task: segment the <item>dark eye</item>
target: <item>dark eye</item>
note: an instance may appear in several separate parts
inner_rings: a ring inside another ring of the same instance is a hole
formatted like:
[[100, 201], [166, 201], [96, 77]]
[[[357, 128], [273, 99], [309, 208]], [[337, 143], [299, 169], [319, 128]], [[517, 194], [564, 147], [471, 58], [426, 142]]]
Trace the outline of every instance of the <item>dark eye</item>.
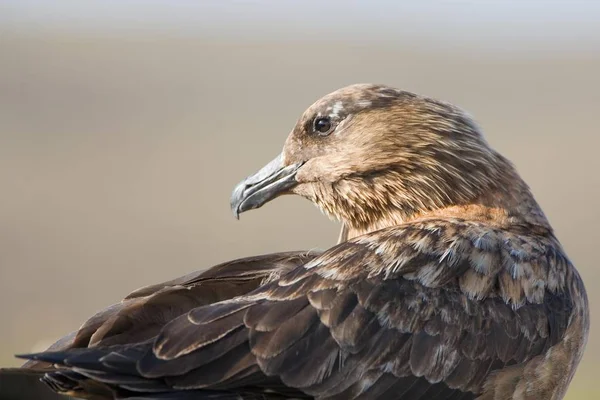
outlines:
[[330, 133], [332, 131], [333, 125], [330, 118], [328, 117], [317, 117], [314, 121], [314, 125], [313, 127], [314, 131], [320, 134], [321, 135], [326, 135]]

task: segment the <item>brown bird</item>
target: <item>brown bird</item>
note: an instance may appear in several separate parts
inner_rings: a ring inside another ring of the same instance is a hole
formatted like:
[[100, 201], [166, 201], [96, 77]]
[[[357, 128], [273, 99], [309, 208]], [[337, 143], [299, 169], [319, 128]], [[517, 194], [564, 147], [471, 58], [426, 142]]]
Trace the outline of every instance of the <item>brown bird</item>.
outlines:
[[582, 356], [588, 334], [589, 319], [587, 298], [582, 280], [563, 250], [543, 212], [511, 163], [488, 146], [474, 122], [462, 111], [452, 105], [385, 86], [363, 84], [346, 87], [323, 97], [306, 110], [287, 139], [281, 155], [235, 188], [231, 202], [235, 215], [261, 206], [280, 195], [293, 193], [311, 200], [329, 216], [344, 222], [341, 243], [322, 253], [286, 253], [240, 260], [133, 293], [120, 303], [92, 317], [80, 330], [48, 352], [23, 356], [37, 361], [31, 367], [55, 364], [44, 379], [55, 391], [96, 398], [175, 399], [474, 399], [489, 400], [562, 399]]

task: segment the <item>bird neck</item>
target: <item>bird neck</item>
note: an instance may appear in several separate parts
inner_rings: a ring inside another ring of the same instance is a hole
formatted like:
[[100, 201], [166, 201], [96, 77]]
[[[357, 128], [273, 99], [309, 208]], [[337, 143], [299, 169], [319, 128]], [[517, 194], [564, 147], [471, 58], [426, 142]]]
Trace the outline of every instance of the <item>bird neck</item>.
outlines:
[[440, 206], [425, 207], [418, 209], [395, 206], [403, 203], [390, 198], [379, 204], [387, 206], [370, 211], [371, 218], [364, 219], [365, 211], [360, 210], [361, 219], [352, 218], [358, 213], [348, 212], [340, 214], [343, 225], [339, 240], [341, 242], [378, 230], [422, 220], [435, 219], [459, 219], [483, 223], [498, 229], [508, 229], [512, 226], [520, 226], [539, 233], [551, 233], [552, 229], [546, 217], [524, 181], [514, 172], [483, 192], [483, 194], [471, 200]]

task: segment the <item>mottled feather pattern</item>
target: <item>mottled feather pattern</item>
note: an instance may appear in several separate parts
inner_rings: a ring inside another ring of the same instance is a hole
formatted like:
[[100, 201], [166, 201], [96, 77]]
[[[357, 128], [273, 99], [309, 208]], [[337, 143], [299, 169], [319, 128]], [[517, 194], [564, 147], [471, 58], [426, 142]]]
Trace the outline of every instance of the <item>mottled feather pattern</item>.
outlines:
[[[493, 232], [481, 225], [464, 221], [435, 219], [383, 230], [343, 243], [245, 296], [197, 308], [167, 324], [154, 343], [148, 343], [141, 352], [132, 352], [139, 376], [156, 379], [163, 385], [180, 389], [208, 388], [233, 389], [252, 378], [260, 385], [268, 378], [317, 398], [371, 398], [366, 394], [385, 383], [404, 391], [409, 389], [396, 383], [406, 379], [412, 385], [421, 380], [435, 386], [440, 393], [475, 395], [481, 391], [486, 377], [493, 370], [525, 362], [545, 352], [562, 338], [568, 325], [572, 305], [565, 287], [543, 287], [543, 297], [525, 295], [524, 281], [537, 278], [530, 269], [520, 267], [524, 262], [549, 271], [567, 262], [551, 236], [525, 240], [521, 232]], [[80, 373], [111, 384], [121, 385], [123, 390], [147, 390], [148, 383], [90, 372], [75, 358], [64, 361], [81, 369]], [[465, 278], [469, 271], [493, 281], [484, 291]], [[500, 282], [507, 275], [514, 285], [523, 288], [515, 299]], [[106, 372], [112, 370], [107, 355], [102, 352], [95, 367]], [[121, 354], [125, 349], [116, 348], [109, 355]]]
[[[539, 236], [530, 236], [525, 228], [515, 227], [509, 230], [492, 229], [484, 223], [454, 219], [447, 220], [427, 219], [422, 221], [416, 221], [401, 227], [388, 228], [350, 241], [354, 246], [340, 245], [308, 263], [307, 268], [311, 269], [320, 266], [318, 273], [324, 277], [334, 277], [339, 280], [364, 272], [371, 276], [383, 275], [388, 279], [401, 276], [406, 279], [415, 280], [427, 287], [440, 287], [456, 283], [470, 298], [479, 299], [498, 296], [516, 309], [527, 301], [531, 303], [542, 303], [546, 290], [555, 293], [563, 290], [569, 262], [553, 235]], [[352, 259], [369, 250], [361, 266]], [[284, 277], [281, 282], [286, 285], [289, 278]]]

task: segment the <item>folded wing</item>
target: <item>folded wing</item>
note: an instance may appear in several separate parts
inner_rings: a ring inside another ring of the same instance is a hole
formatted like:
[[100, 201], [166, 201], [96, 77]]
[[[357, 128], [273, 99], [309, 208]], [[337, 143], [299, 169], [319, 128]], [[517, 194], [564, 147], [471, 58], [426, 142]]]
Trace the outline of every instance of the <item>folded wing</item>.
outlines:
[[219, 398], [420, 399], [473, 399], [485, 392], [485, 380], [495, 374], [512, 372], [512, 380], [496, 390], [512, 393], [520, 379], [519, 373], [526, 364], [563, 340], [574, 306], [564, 283], [553, 278], [569, 264], [550, 237], [528, 238], [525, 232], [502, 232], [466, 222], [439, 220], [387, 229], [369, 234], [339, 245], [244, 295], [198, 307], [177, 317], [161, 329], [156, 338], [137, 343], [37, 354], [33, 358], [64, 365], [68, 369], [53, 375], [50, 379], [86, 377], [105, 384], [119, 397], [169, 398], [192, 393], [198, 398]]

